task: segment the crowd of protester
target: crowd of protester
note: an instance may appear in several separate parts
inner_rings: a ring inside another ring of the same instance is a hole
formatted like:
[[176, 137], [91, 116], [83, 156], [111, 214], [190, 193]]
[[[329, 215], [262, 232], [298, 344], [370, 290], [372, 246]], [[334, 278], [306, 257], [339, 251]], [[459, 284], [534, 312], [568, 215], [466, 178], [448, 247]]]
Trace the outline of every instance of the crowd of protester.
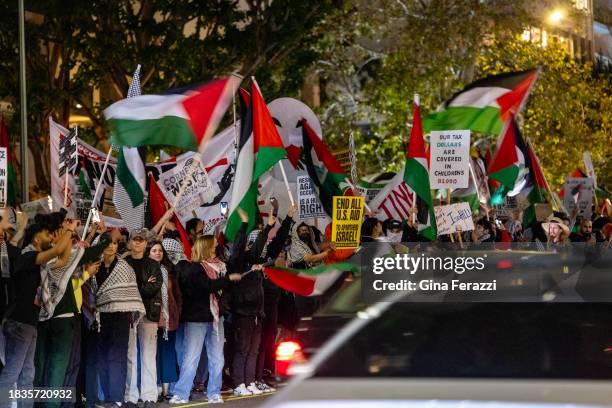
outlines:
[[[18, 212], [17, 228], [7, 220], [6, 211], [0, 222], [1, 313], [3, 317], [4, 355], [0, 381], [0, 389], [43, 387], [75, 387], [78, 406], [134, 406], [142, 401], [146, 407], [167, 399], [171, 405], [187, 403], [195, 392], [204, 393], [210, 403], [223, 403], [222, 391], [229, 391], [238, 396], [257, 395], [274, 391], [274, 347], [281, 326], [290, 331], [300, 318], [313, 315], [326, 297], [300, 297], [280, 289], [265, 276], [264, 267], [273, 265], [304, 269], [341, 257], [330, 237], [329, 227], [323, 232], [308, 224], [294, 220], [297, 207], [291, 206], [285, 218], [279, 221], [273, 213], [265, 220], [257, 219], [255, 230], [248, 234], [248, 215], [239, 209], [242, 225], [232, 244], [225, 243], [220, 224], [211, 235], [204, 234], [202, 221], [194, 219], [186, 224], [192, 254], [189, 260], [169, 211], [152, 229], [141, 229], [127, 232], [94, 224], [83, 242], [79, 238], [83, 231], [78, 221], [67, 219], [65, 211], [38, 215], [31, 220]], [[553, 249], [571, 242], [600, 242], [612, 240], [611, 218], [599, 216], [586, 220], [556, 212], [544, 222], [535, 222], [524, 231], [519, 210], [503, 224], [492, 211], [475, 219], [475, 230], [460, 234], [466, 243], [534, 241]], [[422, 240], [413, 221], [387, 220], [382, 222], [369, 214], [363, 222], [361, 242], [407, 242]], [[59, 401], [45, 405], [60, 406]]]

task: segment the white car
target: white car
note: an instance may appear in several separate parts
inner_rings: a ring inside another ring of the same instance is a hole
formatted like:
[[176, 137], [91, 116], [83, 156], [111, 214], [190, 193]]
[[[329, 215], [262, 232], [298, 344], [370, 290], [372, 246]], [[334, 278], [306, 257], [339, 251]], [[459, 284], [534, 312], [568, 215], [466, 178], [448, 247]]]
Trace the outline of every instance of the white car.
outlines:
[[287, 408], [367, 407], [486, 408], [574, 408], [612, 407], [612, 303], [417, 303], [399, 302], [400, 295], [366, 308], [333, 337], [306, 363], [292, 365], [290, 369], [294, 377], [288, 386], [268, 402], [265, 406]]

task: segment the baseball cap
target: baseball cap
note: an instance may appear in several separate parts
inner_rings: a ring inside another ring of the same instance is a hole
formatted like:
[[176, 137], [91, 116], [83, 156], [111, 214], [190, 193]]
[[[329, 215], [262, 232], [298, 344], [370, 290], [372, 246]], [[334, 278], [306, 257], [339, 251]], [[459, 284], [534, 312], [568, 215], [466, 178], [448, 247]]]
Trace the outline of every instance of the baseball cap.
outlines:
[[402, 229], [402, 224], [400, 221], [396, 220], [391, 220], [388, 224], [387, 229]]
[[139, 239], [148, 240], [149, 234], [150, 234], [148, 229], [146, 228], [142, 228], [131, 231], [130, 234], [129, 238], [130, 240]]

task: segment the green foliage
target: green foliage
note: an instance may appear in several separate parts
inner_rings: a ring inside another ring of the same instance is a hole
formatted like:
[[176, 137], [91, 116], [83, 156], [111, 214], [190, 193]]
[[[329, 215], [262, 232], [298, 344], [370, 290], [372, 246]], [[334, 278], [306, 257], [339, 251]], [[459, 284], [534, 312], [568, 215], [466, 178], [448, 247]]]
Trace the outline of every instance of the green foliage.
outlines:
[[[111, 103], [124, 97], [132, 74], [137, 64], [142, 64], [141, 81], [143, 93], [154, 93], [209, 80], [216, 76], [239, 72], [247, 79], [255, 75], [268, 101], [280, 96], [298, 96], [306, 72], [316, 55], [306, 44], [314, 42], [320, 35], [319, 20], [336, 6], [337, 0], [277, 0], [270, 2], [254, 0], [218, 0], [196, 1], [164, 0], [48, 0], [27, 2], [28, 10], [36, 12], [39, 18], [26, 22], [29, 129], [31, 144], [39, 146], [40, 162], [48, 165], [48, 137], [47, 122], [49, 114], [65, 126], [77, 103], [83, 107], [77, 112], [92, 120], [94, 128], [81, 132], [87, 141], [100, 148], [107, 148], [102, 110]], [[4, 57], [0, 63], [0, 99], [10, 100], [18, 113], [19, 99], [17, 2], [2, 1], [0, 5], [0, 52]], [[17, 134], [18, 115], [14, 115], [10, 125], [12, 135]], [[94, 87], [100, 90], [100, 102], [94, 103], [91, 91]], [[48, 170], [36, 173], [48, 174]]]

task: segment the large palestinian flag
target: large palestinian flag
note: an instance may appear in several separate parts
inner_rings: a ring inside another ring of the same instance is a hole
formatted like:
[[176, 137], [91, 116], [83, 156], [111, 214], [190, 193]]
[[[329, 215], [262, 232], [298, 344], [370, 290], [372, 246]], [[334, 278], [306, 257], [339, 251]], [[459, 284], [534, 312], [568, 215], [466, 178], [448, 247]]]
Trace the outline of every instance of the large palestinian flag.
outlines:
[[252, 84], [251, 101], [246, 108], [244, 117], [241, 121], [239, 148], [229, 212], [228, 220], [226, 225], [225, 236], [228, 241], [234, 241], [236, 234], [239, 230], [242, 222], [237, 211], [238, 207], [242, 208], [249, 216], [247, 234], [253, 229], [256, 215], [258, 209], [257, 202], [259, 178], [280, 160], [286, 157], [286, 152], [276, 127], [258, 87], [257, 83], [253, 80]]
[[422, 130], [419, 102], [416, 96], [413, 108], [413, 125], [410, 136], [407, 152], [404, 173], [404, 180], [408, 186], [416, 193], [416, 201], [418, 228], [420, 234], [430, 240], [436, 239], [437, 232], [434, 209], [429, 180], [429, 175], [428, 162]]
[[322, 140], [317, 136], [306, 120], [302, 120], [303, 138], [303, 153], [302, 158], [314, 186], [318, 193], [319, 198], [326, 213], [331, 216], [332, 212], [333, 196], [353, 195], [353, 193], [347, 181], [347, 176], [344, 170], [335, 157], [329, 150]]
[[232, 101], [232, 96], [240, 81], [238, 77], [230, 76], [210, 82], [199, 87], [178, 93], [162, 95], [142, 95], [121, 100], [105, 109], [104, 114], [109, 123], [111, 130], [111, 142], [117, 145], [135, 147], [147, 145], [169, 145], [193, 151], [198, 150], [214, 133], [225, 112]]
[[501, 133], [505, 123], [511, 115], [518, 113], [527, 98], [538, 75], [538, 69], [527, 70], [528, 71], [506, 73], [483, 78], [468, 85], [461, 91], [455, 94], [440, 107], [438, 112], [431, 113], [424, 121], [424, 129], [426, 133], [436, 130], [470, 129], [474, 131], [497, 135]]
[[340, 262], [332, 264], [324, 264], [308, 269], [299, 269], [276, 267], [266, 267], [264, 271], [267, 277], [275, 284], [281, 288], [301, 296], [315, 296], [324, 294], [327, 289], [334, 284], [343, 273], [347, 272], [358, 273], [360, 268], [355, 264], [348, 262]]

